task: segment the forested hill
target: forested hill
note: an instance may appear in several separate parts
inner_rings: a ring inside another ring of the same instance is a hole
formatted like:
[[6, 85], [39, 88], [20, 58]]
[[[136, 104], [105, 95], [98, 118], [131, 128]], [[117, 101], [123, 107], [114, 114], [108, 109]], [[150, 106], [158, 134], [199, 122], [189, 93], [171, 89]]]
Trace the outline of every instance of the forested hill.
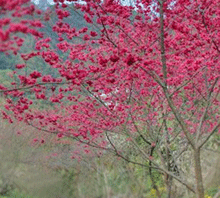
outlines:
[[[83, 17], [83, 13], [79, 10], [75, 10], [73, 6], [70, 6], [68, 9], [71, 14], [70, 15], [66, 20], [71, 26], [76, 28], [78, 30], [82, 28], [83, 27], [88, 27], [89, 29], [93, 29], [90, 24], [86, 23]], [[53, 41], [53, 46], [55, 46], [57, 42], [57, 35], [52, 30], [51, 24], [55, 24], [57, 20], [56, 14], [53, 12], [55, 12], [54, 5], [48, 6], [47, 13], [49, 9], [50, 10], [49, 12], [50, 20], [46, 22], [44, 22], [45, 27], [41, 31], [47, 36], [51, 37]], [[20, 61], [20, 57], [18, 56], [16, 57], [9, 54], [5, 54], [1, 52], [0, 53], [0, 70], [3, 70], [8, 69], [13, 70], [15, 65]], [[34, 38], [30, 36], [27, 39], [27, 35], [21, 36], [23, 35], [18, 35], [21, 37], [25, 37], [26, 42], [25, 43], [23, 47], [22, 45], [22, 51], [25, 52], [29, 52], [34, 49], [34, 42], [35, 44]], [[81, 39], [79, 38], [73, 38], [76, 39]], [[44, 12], [46, 11], [41, 10]]]

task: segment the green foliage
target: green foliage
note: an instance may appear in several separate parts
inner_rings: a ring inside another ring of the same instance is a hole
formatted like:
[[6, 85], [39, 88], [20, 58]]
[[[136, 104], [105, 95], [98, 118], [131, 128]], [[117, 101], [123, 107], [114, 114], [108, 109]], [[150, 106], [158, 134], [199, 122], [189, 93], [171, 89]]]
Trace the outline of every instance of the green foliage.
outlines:
[[16, 60], [14, 57], [15, 56], [8, 55], [4, 54], [6, 53], [0, 52], [0, 70], [8, 69], [12, 69], [14, 64]]
[[12, 81], [12, 79], [7, 75], [13, 72], [11, 71], [13, 70], [7, 69], [3, 70], [0, 70], [0, 84], [2, 84], [7, 87], [8, 86], [10, 86], [10, 84]]
[[12, 191], [11, 191], [7, 194], [3, 196], [0, 196], [0, 198], [35, 198], [37, 197], [33, 197], [21, 192], [20, 192], [16, 189]]
[[218, 192], [219, 188], [210, 188], [206, 190], [206, 193], [207, 195], [212, 197]]

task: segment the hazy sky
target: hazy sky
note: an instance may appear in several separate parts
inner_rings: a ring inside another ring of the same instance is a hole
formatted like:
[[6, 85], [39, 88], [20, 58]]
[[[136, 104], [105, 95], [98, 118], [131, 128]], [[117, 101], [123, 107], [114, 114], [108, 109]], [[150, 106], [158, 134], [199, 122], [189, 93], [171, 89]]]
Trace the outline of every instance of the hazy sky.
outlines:
[[[37, 4], [39, 3], [39, 0], [31, 0]], [[52, 2], [53, 4], [53, 0], [47, 0], [47, 2], [51, 4]]]

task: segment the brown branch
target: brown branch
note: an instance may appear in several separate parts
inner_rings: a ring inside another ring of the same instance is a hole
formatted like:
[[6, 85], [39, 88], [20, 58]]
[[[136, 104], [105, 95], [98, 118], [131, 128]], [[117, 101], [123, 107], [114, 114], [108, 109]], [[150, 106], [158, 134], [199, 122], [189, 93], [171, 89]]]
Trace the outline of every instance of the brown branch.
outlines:
[[[129, 159], [125, 157], [118, 152], [116, 152], [116, 150], [100, 146], [95, 144], [91, 144], [90, 142], [81, 141], [79, 137], [71, 136], [71, 134], [69, 133], [64, 133], [64, 137], [65, 136], [74, 140], [78, 141], [83, 144], [85, 144], [92, 147], [109, 151], [113, 153], [117, 156], [123, 159], [129, 163], [130, 163], [144, 167], [149, 168], [149, 166], [144, 164], [132, 161]], [[156, 163], [151, 160], [150, 159], [148, 160], [153, 162], [152, 163], [156, 166], [152, 166], [152, 168], [157, 169], [159, 172], [168, 174], [175, 179], [185, 186], [191, 191], [194, 193], [195, 193], [194, 189], [190, 187], [187, 183], [183, 181], [178, 177], [171, 172], [170, 172], [167, 170], [158, 166]], [[53, 134], [57, 134], [60, 132], [56, 131], [55, 132], [44, 129], [39, 128], [28, 122], [27, 122], [29, 125], [37, 129], [47, 133]]]
[[[118, 28], [123, 31], [124, 34], [133, 42], [138, 46], [139, 46], [138, 42], [137, 42], [129, 35], [123, 30], [125, 29], [123, 29], [119, 26], [117, 25]], [[105, 12], [106, 15], [108, 15], [108, 14], [99, 3], [98, 7], [99, 6], [103, 12]]]
[[161, 54], [161, 58], [162, 66], [163, 75], [165, 86], [167, 85], [167, 67], [166, 63], [165, 50], [165, 46], [164, 42], [165, 38], [164, 31], [164, 13], [163, 8], [164, 0], [160, 0], [162, 1], [159, 1], [160, 5], [160, 43], [161, 51], [160, 49]]
[[90, 94], [98, 101], [110, 112], [113, 113], [105, 103], [105, 102], [93, 93], [89, 90], [87, 89], [86, 89], [85, 85], [81, 85], [84, 87], [85, 91], [86, 91]]
[[193, 73], [192, 77], [183, 84], [180, 86], [176, 88], [177, 89], [173, 91], [170, 95], [171, 98], [174, 94], [174, 93], [178, 91], [185, 86], [191, 81], [192, 81], [193, 78], [201, 71], [205, 68], [205, 66], [203, 67], [194, 74]]
[[203, 111], [203, 115], [201, 116], [197, 132], [196, 139], [196, 144], [197, 144], [201, 135], [201, 132], [202, 126], [205, 120], [206, 114], [207, 116], [208, 109], [211, 103], [211, 96], [213, 92], [215, 86], [219, 79], [219, 78], [220, 77], [216, 78], [211, 88], [207, 97], [207, 103], [204, 113]]
[[15, 88], [11, 89], [4, 90], [0, 90], [0, 93], [9, 92], [11, 91], [24, 90], [30, 89], [37, 86], [42, 85], [55, 85], [53, 84], [58, 85], [70, 84], [73, 82], [47, 82], [45, 83], [41, 82], [43, 83], [38, 83], [33, 85], [22, 87]]
[[182, 117], [176, 108], [173, 102], [167, 89], [167, 81], [166, 83], [167, 77], [167, 69], [165, 53], [164, 34], [164, 20], [163, 5], [164, 1], [162, 0], [159, 1], [160, 5], [160, 33], [161, 41], [160, 39], [161, 51], [161, 58], [162, 66], [164, 81], [165, 86], [162, 86], [163, 85], [160, 78], [154, 79], [158, 82], [162, 87], [165, 94], [165, 96], [170, 107], [180, 125], [186, 137], [190, 144], [194, 149], [195, 146], [194, 141], [187, 127], [187, 126]]
[[201, 148], [210, 138], [216, 131], [217, 133], [218, 128], [219, 130], [220, 125], [220, 121], [218, 121], [218, 123], [216, 125], [207, 137], [199, 144], [198, 148]]
[[[210, 33], [210, 32], [205, 21], [205, 17], [204, 16], [205, 12], [204, 11], [202, 12], [201, 10], [202, 18], [202, 22], [205, 27], [206, 30], [209, 35]], [[220, 50], [216, 42], [214, 41], [213, 36], [211, 36], [211, 40], [215, 47], [218, 52], [219, 54], [220, 52]]]

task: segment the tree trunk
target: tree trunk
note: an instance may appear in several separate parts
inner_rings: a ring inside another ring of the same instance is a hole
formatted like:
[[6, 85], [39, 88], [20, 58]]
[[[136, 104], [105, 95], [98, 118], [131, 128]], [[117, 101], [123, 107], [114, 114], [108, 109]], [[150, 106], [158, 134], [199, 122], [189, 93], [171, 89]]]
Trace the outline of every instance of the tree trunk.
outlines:
[[204, 189], [203, 185], [202, 172], [201, 166], [200, 155], [200, 149], [195, 148], [197, 149], [194, 150], [194, 154], [195, 170], [196, 186], [196, 197], [199, 198], [204, 198]]

